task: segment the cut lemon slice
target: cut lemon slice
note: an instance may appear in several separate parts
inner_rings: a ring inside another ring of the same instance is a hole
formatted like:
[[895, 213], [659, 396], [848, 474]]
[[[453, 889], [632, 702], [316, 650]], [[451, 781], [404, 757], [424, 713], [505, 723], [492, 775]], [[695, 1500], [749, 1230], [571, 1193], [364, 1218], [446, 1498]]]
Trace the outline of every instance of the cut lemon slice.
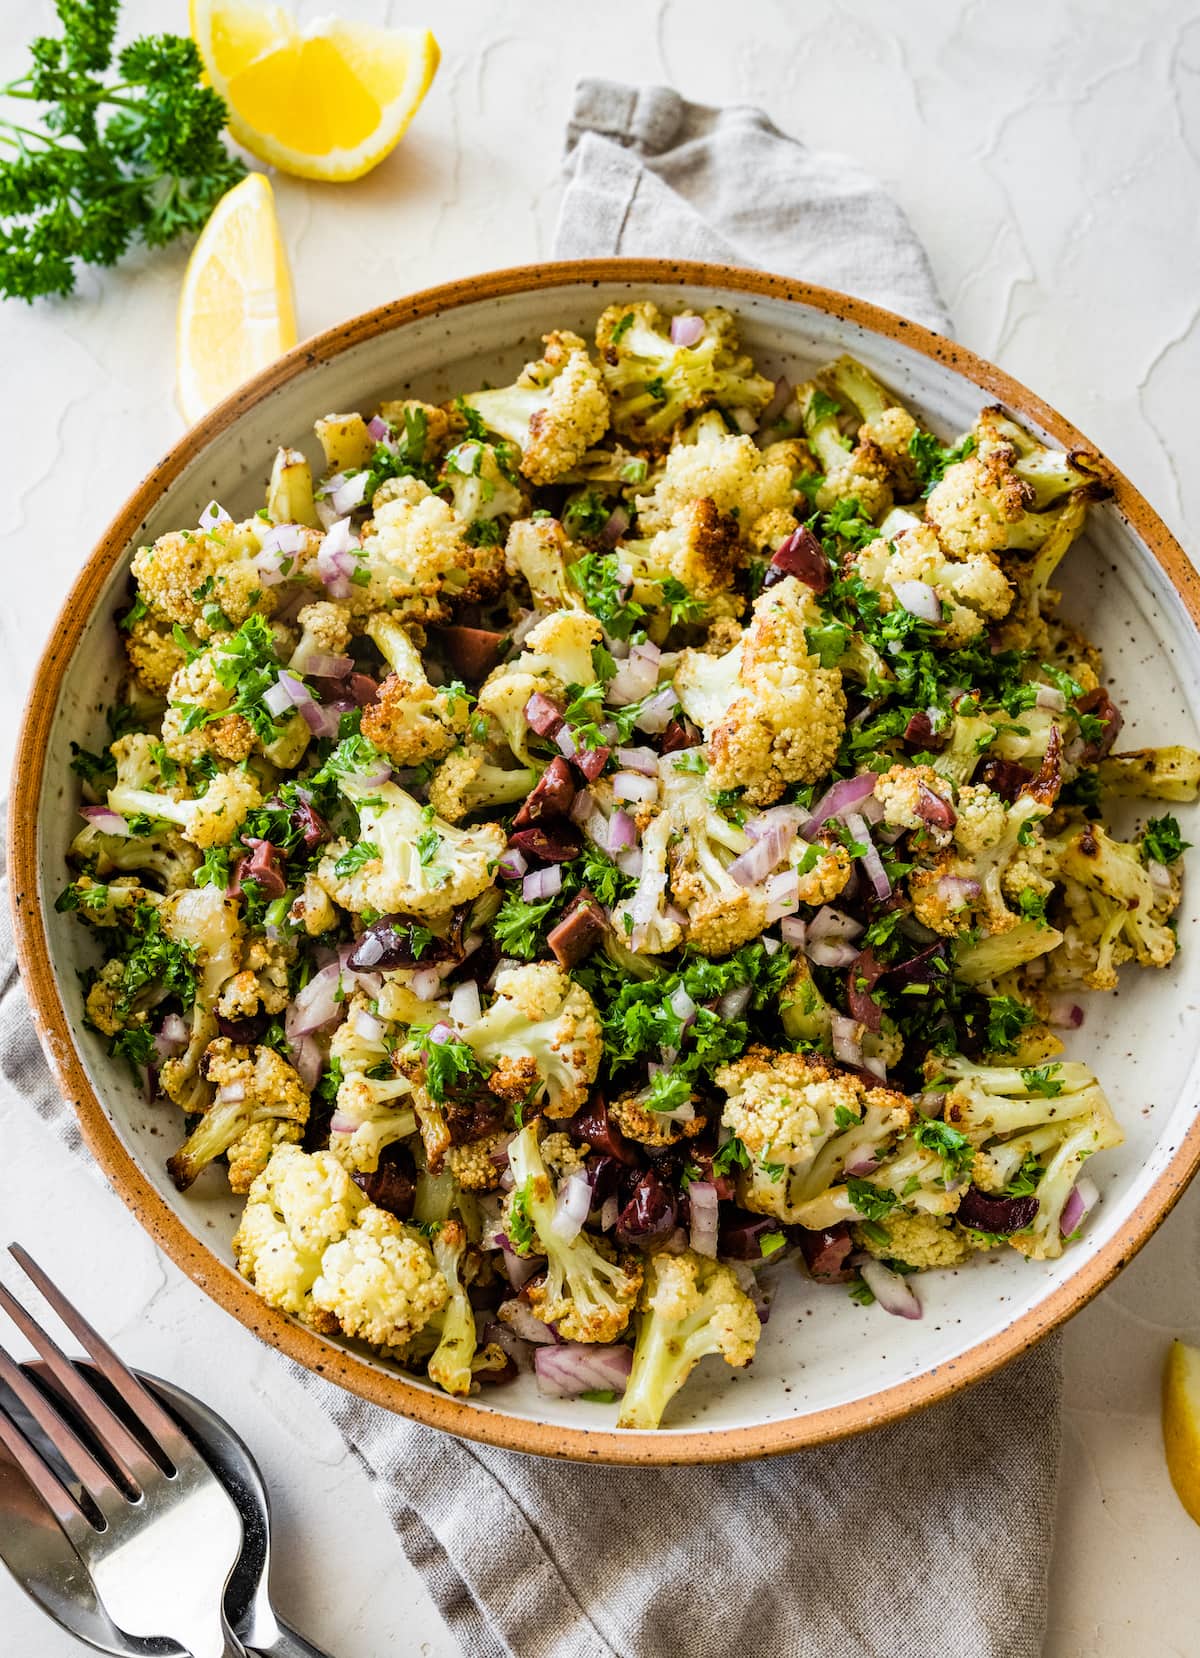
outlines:
[[292, 286], [286, 251], [280, 237], [270, 183], [262, 174], [252, 173], [221, 198], [210, 217], [191, 256], [184, 279], [177, 324], [177, 396], [184, 417], [192, 424], [244, 381], [289, 349], [296, 341]]
[[1193, 1520], [1200, 1524], [1200, 1350], [1175, 1340], [1170, 1348], [1163, 1374], [1162, 1403], [1162, 1430], [1168, 1470], [1175, 1489], [1183, 1505]]
[[248, 0], [190, 0], [191, 29], [212, 85], [228, 106], [230, 133], [253, 154], [287, 172], [330, 182], [358, 178], [379, 163], [396, 145], [422, 101], [435, 75], [441, 53], [430, 30], [387, 29], [330, 18], [318, 19], [302, 29], [280, 5], [255, 6]]

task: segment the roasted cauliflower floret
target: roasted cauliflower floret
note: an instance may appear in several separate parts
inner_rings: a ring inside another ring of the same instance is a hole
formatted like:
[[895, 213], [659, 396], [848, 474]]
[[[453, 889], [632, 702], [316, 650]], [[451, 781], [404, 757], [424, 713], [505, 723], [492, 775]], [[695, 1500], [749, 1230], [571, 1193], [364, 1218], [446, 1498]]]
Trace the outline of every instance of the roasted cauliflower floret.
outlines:
[[449, 492], [456, 513], [469, 527], [469, 538], [499, 541], [503, 536], [494, 534], [490, 528], [497, 520], [518, 518], [526, 508], [526, 497], [515, 470], [515, 455], [504, 445], [496, 446], [473, 439], [459, 443], [446, 454], [439, 476], [440, 487]]
[[943, 608], [943, 619], [936, 640], [947, 649], [959, 649], [981, 634], [988, 622], [1005, 617], [1012, 605], [1012, 589], [1003, 571], [986, 553], [974, 553], [954, 561], [944, 555], [933, 527], [924, 523], [904, 531], [889, 542], [880, 538], [855, 555], [853, 568], [868, 587], [880, 594], [880, 608], [886, 615], [898, 604], [905, 610], [917, 610], [930, 588]]
[[609, 401], [599, 372], [589, 358], [585, 341], [565, 330], [544, 336], [544, 357], [527, 365], [513, 386], [469, 394], [462, 400], [476, 411], [488, 429], [518, 446], [520, 453], [519, 471], [535, 485], [549, 484], [571, 469], [604, 434], [609, 426]]
[[243, 762], [256, 752], [285, 769], [298, 765], [307, 747], [311, 732], [297, 709], [272, 718], [264, 707], [257, 708], [258, 725], [235, 708], [249, 672], [270, 682], [277, 678], [274, 645], [269, 629], [259, 621], [235, 636], [220, 639], [177, 670], [169, 686], [162, 726], [162, 744], [169, 758], [190, 764], [209, 756], [231, 763]]
[[174, 635], [174, 624], [146, 615], [135, 617], [131, 615], [123, 622], [122, 637], [127, 659], [134, 674], [146, 689], [158, 696], [165, 696], [172, 679], [185, 660], [185, 654]]
[[859, 1246], [878, 1259], [898, 1261], [917, 1270], [955, 1267], [967, 1260], [974, 1251], [968, 1236], [954, 1224], [950, 1216], [918, 1212], [910, 1213], [896, 1208], [880, 1223], [855, 1229], [855, 1238]]
[[[251, 615], [270, 616], [278, 604], [278, 589], [265, 583], [257, 562], [269, 525], [257, 517], [239, 524], [227, 523], [208, 531], [174, 531], [160, 537], [152, 546], [139, 548], [130, 565], [140, 596], [156, 621], [188, 629], [201, 640], [239, 626]], [[294, 556], [293, 577], [300, 578], [316, 555], [320, 538], [315, 531], [297, 530], [303, 546]]]
[[357, 617], [392, 611], [412, 622], [441, 621], [455, 604], [479, 602], [495, 596], [503, 582], [503, 555], [498, 545], [471, 542], [467, 525], [448, 502], [415, 477], [407, 476], [386, 481], [374, 498], [373, 515], [362, 528], [361, 548], [352, 554], [354, 566], [345, 600]]
[[525, 798], [536, 785], [541, 772], [534, 766], [519, 768], [505, 767], [492, 758], [487, 748], [477, 743], [469, 743], [451, 751], [434, 772], [429, 784], [429, 799], [436, 812], [448, 822], [456, 823], [474, 812], [489, 808], [509, 806]]
[[843, 355], [826, 371], [834, 392], [844, 405], [851, 406], [861, 420], [857, 437], [875, 447], [885, 462], [897, 501], [910, 502], [921, 493], [921, 478], [913, 457], [913, 440], [920, 431], [912, 414], [895, 400], [862, 363]]
[[533, 1313], [569, 1340], [598, 1343], [614, 1342], [627, 1326], [642, 1282], [642, 1270], [633, 1256], [618, 1257], [608, 1242], [581, 1232], [567, 1244], [554, 1227], [555, 1192], [539, 1148], [536, 1125], [530, 1124], [513, 1138], [508, 1151], [514, 1186], [507, 1235], [527, 1238], [527, 1253], [542, 1253], [548, 1258], [545, 1275], [526, 1291]]
[[326, 1247], [311, 1292], [314, 1306], [334, 1318], [344, 1335], [381, 1347], [402, 1349], [449, 1300], [449, 1286], [436, 1264], [429, 1245], [417, 1230], [405, 1226], [392, 1215], [368, 1203], [359, 1210], [349, 1231]]
[[168, 1161], [168, 1169], [179, 1190], [186, 1190], [209, 1164], [222, 1155], [228, 1156], [230, 1189], [236, 1193], [247, 1193], [256, 1177], [265, 1169], [275, 1146], [299, 1141], [309, 1113], [309, 1095], [296, 1071], [273, 1048], [240, 1046], [223, 1036], [209, 1043], [201, 1063], [201, 1073], [215, 1091], [211, 1103], [181, 1148]]
[[677, 1255], [658, 1255], [649, 1259], [639, 1309], [638, 1334], [632, 1369], [618, 1420], [621, 1427], [637, 1429], [658, 1428], [667, 1407], [703, 1356], [719, 1355], [732, 1367], [745, 1367], [753, 1357], [761, 1331], [761, 1322], [751, 1298], [743, 1291], [731, 1269], [687, 1250]]
[[812, 383], [797, 388], [795, 393], [809, 446], [824, 474], [814, 498], [821, 511], [829, 511], [840, 502], [854, 500], [866, 517], [878, 522], [892, 507], [893, 495], [890, 472], [886, 457], [869, 436], [860, 435], [857, 445], [852, 448], [840, 432], [838, 423], [839, 405]]
[[377, 699], [362, 711], [361, 732], [398, 766], [411, 766], [443, 755], [458, 742], [470, 719], [470, 700], [462, 686], [436, 688], [428, 681], [419, 651], [402, 624], [386, 614], [373, 617], [365, 629], [393, 670], [379, 687]]
[[[790, 783], [817, 781], [827, 773], [837, 753], [845, 720], [845, 702], [839, 670], [822, 668], [808, 650], [807, 630], [820, 624], [812, 592], [791, 575], [758, 596], [744, 643], [725, 659], [713, 659], [691, 651], [681, 652], [674, 684], [685, 711], [703, 727], [710, 749], [709, 785], [715, 790], [742, 787], [746, 802], [770, 805]], [[722, 710], [709, 684], [714, 680], [721, 691], [728, 684], [731, 665], [735, 673], [732, 698]]]
[[1005, 451], [995, 451], [986, 456], [976, 453], [948, 466], [940, 482], [931, 491], [925, 510], [943, 548], [954, 559], [994, 553], [1012, 545], [1032, 499], [1029, 491], [1013, 471]]
[[660, 1148], [675, 1145], [702, 1132], [706, 1122], [699, 1114], [688, 1121], [682, 1121], [647, 1108], [641, 1101], [637, 1092], [616, 1098], [608, 1107], [610, 1115], [627, 1137], [649, 1147]]
[[143, 815], [177, 825], [184, 840], [201, 849], [228, 845], [233, 840], [249, 812], [263, 804], [259, 788], [251, 773], [237, 769], [217, 773], [208, 783], [204, 794], [195, 798], [185, 797], [174, 784], [170, 793], [162, 781], [153, 738], [144, 734], [134, 734], [118, 739], [111, 747], [117, 766], [117, 782], [109, 792], [108, 803], [120, 815]]
[[752, 422], [772, 398], [775, 384], [756, 373], [752, 360], [741, 352], [734, 317], [722, 308], [713, 308], [700, 315], [685, 313], [670, 322], [651, 301], [611, 306], [599, 318], [595, 337], [605, 383], [613, 403], [613, 428], [637, 440], [652, 442], [665, 439], [688, 414], [715, 405], [728, 412], [743, 411]]
[[503, 1171], [503, 1154], [510, 1136], [507, 1130], [463, 1143], [451, 1145], [444, 1155], [443, 1167], [463, 1190], [486, 1192], [500, 1188]]
[[489, 1070], [488, 1086], [497, 1097], [517, 1104], [524, 1101], [543, 1105], [548, 1118], [568, 1118], [585, 1103], [590, 1086], [598, 1074], [602, 1052], [601, 1025], [591, 996], [554, 963], [541, 962], [502, 970], [496, 978], [496, 997], [488, 1010], [463, 1032], [463, 1038]]
[[594, 680], [593, 649], [604, 640], [602, 624], [586, 612], [555, 609], [527, 634], [521, 655], [494, 670], [480, 690], [476, 711], [486, 718], [497, 742], [502, 738], [522, 768], [537, 764], [529, 748], [530, 729], [524, 713], [531, 696], [538, 693], [561, 705], [568, 686], [588, 685]]
[[636, 497], [639, 532], [647, 536], [671, 528], [678, 514], [699, 499], [710, 500], [718, 512], [734, 516], [744, 536], [770, 511], [791, 509], [798, 496], [792, 480], [803, 468], [796, 446], [782, 442], [761, 451], [749, 436], [731, 434], [705, 426], [695, 443], [677, 443], [668, 453], [664, 470], [652, 493]]
[[675, 511], [672, 524], [645, 541], [626, 540], [617, 547], [617, 561], [631, 571], [633, 599], [653, 611], [672, 599], [678, 600], [677, 588], [704, 609], [704, 615], [719, 614], [722, 606], [741, 611], [743, 601], [731, 592], [742, 560], [737, 521], [719, 512], [712, 500], [698, 499]]
[[425, 917], [441, 915], [477, 896], [493, 884], [496, 863], [506, 846], [502, 826], [492, 823], [463, 831], [442, 820], [394, 783], [380, 783], [358, 771], [339, 778], [340, 792], [358, 809], [360, 832], [356, 845], [367, 852], [354, 851], [346, 840], [331, 842], [317, 868], [318, 880], [336, 902], [352, 912], [403, 913]]

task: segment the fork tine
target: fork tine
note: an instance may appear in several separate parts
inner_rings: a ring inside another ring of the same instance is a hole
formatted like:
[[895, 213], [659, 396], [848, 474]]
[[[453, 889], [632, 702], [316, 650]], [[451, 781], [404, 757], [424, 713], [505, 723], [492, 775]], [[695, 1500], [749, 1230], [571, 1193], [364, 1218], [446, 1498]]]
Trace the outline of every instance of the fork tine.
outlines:
[[70, 1470], [101, 1509], [114, 1500], [125, 1500], [108, 1473], [100, 1464], [69, 1424], [64, 1421], [47, 1398], [13, 1360], [6, 1350], [0, 1345], [0, 1378], [25, 1408], [58, 1452]]
[[103, 1376], [130, 1409], [143, 1428], [149, 1433], [167, 1461], [178, 1467], [179, 1458], [188, 1454], [192, 1448], [175, 1421], [104, 1339], [78, 1311], [21, 1245], [11, 1242], [8, 1250], [62, 1321], [81, 1343]]
[[141, 1492], [148, 1482], [160, 1478], [160, 1471], [142, 1446], [78, 1371], [54, 1341], [21, 1305], [4, 1285], [0, 1283], [0, 1305], [27, 1338], [45, 1362], [59, 1390], [70, 1402], [112, 1460], [121, 1476], [135, 1492]]
[[0, 1407], [0, 1441], [37, 1495], [47, 1506], [69, 1538], [79, 1536], [79, 1528], [88, 1524], [70, 1493], [4, 1410]]

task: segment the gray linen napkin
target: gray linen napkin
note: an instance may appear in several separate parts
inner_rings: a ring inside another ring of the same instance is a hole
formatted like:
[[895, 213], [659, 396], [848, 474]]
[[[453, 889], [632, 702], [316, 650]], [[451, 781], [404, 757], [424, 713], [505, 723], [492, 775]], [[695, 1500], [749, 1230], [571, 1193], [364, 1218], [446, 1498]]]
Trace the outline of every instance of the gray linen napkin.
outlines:
[[[818, 1658], [925, 1658], [951, 1644], [960, 1658], [1035, 1658], [1041, 1650], [1059, 1449], [1057, 1341], [1048, 1343], [970, 1393], [864, 1438], [755, 1464], [646, 1471], [573, 1466], [477, 1447], [389, 1415], [297, 1369], [361, 1460], [410, 1558], [469, 1658]], [[687, 104], [672, 91], [586, 82], [579, 89], [568, 141], [568, 183], [555, 248], [557, 254], [667, 254], [766, 266], [858, 293], [937, 326], [946, 322], [923, 252], [895, 203], [850, 161], [808, 151], [749, 108], [718, 111]], [[17, 978], [7, 904], [0, 911], [0, 1075], [25, 1106], [31, 1104], [70, 1148], [79, 1150], [79, 1133], [44, 1064]]]

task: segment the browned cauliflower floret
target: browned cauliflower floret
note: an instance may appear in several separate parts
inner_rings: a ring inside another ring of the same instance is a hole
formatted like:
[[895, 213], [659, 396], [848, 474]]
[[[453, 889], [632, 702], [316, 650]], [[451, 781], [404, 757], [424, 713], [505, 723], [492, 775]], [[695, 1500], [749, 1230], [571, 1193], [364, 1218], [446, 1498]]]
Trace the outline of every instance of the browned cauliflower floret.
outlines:
[[880, 596], [880, 610], [886, 614], [897, 605], [922, 617], [931, 591], [944, 613], [936, 641], [948, 649], [959, 649], [982, 633], [987, 623], [1004, 617], [1011, 608], [1013, 595], [1009, 581], [998, 565], [985, 553], [970, 553], [956, 560], [945, 556], [933, 526], [924, 523], [905, 530], [890, 541], [880, 538], [854, 556], [853, 571]]
[[427, 679], [420, 654], [405, 628], [389, 615], [373, 616], [366, 630], [393, 670], [380, 687], [376, 701], [362, 710], [361, 732], [399, 766], [411, 766], [443, 755], [457, 743], [469, 723], [470, 702], [462, 686], [436, 689]]
[[326, 1247], [311, 1294], [314, 1305], [333, 1316], [344, 1335], [381, 1347], [402, 1349], [446, 1305], [449, 1288], [424, 1237], [383, 1210], [367, 1203], [345, 1235]]
[[703, 498], [689, 502], [675, 511], [671, 525], [647, 540], [626, 540], [617, 547], [617, 561], [631, 572], [633, 598], [653, 611], [664, 603], [663, 584], [673, 579], [691, 598], [704, 604], [707, 615], [716, 614], [723, 605], [732, 611], [741, 611], [745, 602], [731, 591], [742, 560], [737, 521], [721, 513], [710, 499]]
[[246, 1193], [277, 1145], [299, 1141], [309, 1112], [309, 1094], [294, 1069], [273, 1048], [240, 1046], [221, 1036], [207, 1045], [199, 1070], [213, 1091], [210, 1104], [183, 1146], [168, 1161], [168, 1168], [178, 1188], [185, 1191], [208, 1165], [224, 1154], [228, 1155], [230, 1188], [236, 1193]]
[[720, 513], [732, 515], [745, 535], [768, 513], [777, 510], [789, 511], [798, 497], [792, 480], [802, 468], [794, 445], [778, 444], [761, 451], [749, 436], [728, 434], [720, 421], [710, 426], [706, 418], [695, 443], [676, 443], [667, 454], [665, 469], [652, 494], [637, 496], [638, 528], [645, 535], [672, 528], [676, 514], [697, 500], [708, 499]]
[[609, 426], [609, 402], [600, 374], [588, 355], [585, 341], [565, 330], [544, 336], [544, 357], [527, 364], [513, 386], [469, 394], [462, 401], [476, 411], [488, 429], [518, 446], [521, 453], [520, 472], [534, 484], [549, 484], [571, 469], [604, 434]]
[[688, 1121], [678, 1120], [648, 1108], [641, 1102], [638, 1093], [629, 1093], [614, 1100], [609, 1107], [610, 1114], [627, 1137], [649, 1147], [660, 1148], [676, 1145], [701, 1133], [707, 1125], [704, 1118], [698, 1114]]
[[963, 558], [1003, 550], [1011, 544], [1014, 529], [1025, 515], [1032, 494], [1011, 469], [1010, 453], [1000, 448], [986, 456], [976, 453], [949, 466], [929, 496], [926, 511], [943, 548], [952, 557]]
[[853, 869], [852, 859], [848, 850], [840, 844], [816, 845], [816, 856], [809, 869], [803, 868], [809, 849], [798, 844], [792, 860], [798, 870], [798, 899], [803, 904], [814, 907], [833, 902], [847, 886]]
[[752, 621], [741, 646], [717, 661], [699, 652], [681, 652], [674, 685], [684, 710], [705, 730], [710, 752], [709, 784], [714, 790], [742, 787], [746, 802], [765, 805], [777, 800], [791, 782], [815, 782], [827, 773], [837, 753], [844, 724], [845, 702], [839, 670], [822, 668], [808, 650], [807, 629], [821, 625], [811, 589], [789, 576], [755, 600]]
[[861, 440], [874, 446], [886, 464], [897, 501], [911, 501], [922, 492], [922, 479], [912, 452], [912, 443], [919, 431], [916, 420], [875, 378], [865, 366], [849, 356], [842, 356], [823, 375], [844, 407], [852, 408], [861, 420], [856, 433]]
[[887, 825], [914, 831], [927, 830], [931, 827], [946, 829], [953, 826], [956, 814], [950, 800], [950, 785], [931, 767], [924, 765], [897, 765], [877, 777], [873, 796], [883, 809], [883, 820]]
[[562, 1180], [573, 1174], [585, 1172], [585, 1156], [590, 1148], [586, 1144], [576, 1145], [568, 1133], [560, 1130], [544, 1134], [541, 1143], [541, 1153], [546, 1166], [557, 1179]]
[[951, 1217], [921, 1211], [910, 1213], [897, 1209], [888, 1215], [884, 1223], [854, 1228], [855, 1239], [860, 1248], [879, 1259], [896, 1260], [917, 1270], [956, 1267], [968, 1259], [976, 1247], [967, 1233], [954, 1224]]
[[353, 554], [356, 566], [345, 601], [357, 619], [388, 610], [417, 623], [444, 621], [454, 604], [479, 602], [495, 596], [504, 577], [502, 549], [493, 545], [470, 545], [467, 526], [450, 504], [415, 477], [407, 476], [386, 481], [374, 497], [372, 518], [363, 526], [360, 550]]
[[117, 768], [117, 782], [108, 794], [108, 803], [115, 812], [135, 816], [141, 814], [178, 825], [184, 839], [200, 849], [231, 843], [249, 812], [262, 805], [261, 793], [253, 776], [239, 769], [218, 773], [209, 780], [203, 795], [190, 799], [179, 784], [165, 785], [156, 755], [157, 744], [151, 736], [139, 732], [119, 739], [110, 746]]
[[127, 658], [132, 672], [146, 689], [158, 696], [165, 696], [172, 679], [185, 660], [185, 654], [174, 635], [174, 624], [146, 615], [134, 618], [131, 614], [123, 623], [122, 638]]
[[317, 600], [301, 608], [296, 617], [297, 622], [303, 631], [301, 644], [309, 646], [314, 650], [334, 655], [344, 654], [350, 642], [352, 633], [351, 619], [346, 609], [331, 600]]
[[481, 1018], [465, 1030], [462, 1037], [489, 1068], [488, 1087], [500, 1098], [515, 1103], [525, 1100], [544, 1105], [546, 1116], [561, 1119], [572, 1115], [585, 1103], [590, 1086], [598, 1074], [602, 1052], [601, 1024], [590, 995], [554, 963], [542, 962], [504, 969], [496, 978], [496, 998]]
[[[257, 562], [270, 524], [256, 517], [239, 524], [225, 523], [209, 531], [173, 531], [159, 538], [152, 546], [139, 548], [130, 566], [140, 594], [154, 620], [188, 629], [202, 640], [243, 623], [250, 614], [271, 616], [278, 602], [279, 587], [265, 584]], [[304, 548], [294, 556], [293, 577], [300, 576], [315, 557], [321, 540], [317, 531], [297, 529]]]
[[506, 1130], [460, 1144], [453, 1144], [445, 1151], [442, 1164], [461, 1188], [468, 1191], [491, 1191], [500, 1188], [504, 1165], [501, 1157], [510, 1135]]
[[235, 764], [255, 753], [262, 754], [282, 769], [290, 769], [300, 763], [312, 733], [296, 708], [273, 719], [263, 736], [247, 716], [232, 709], [239, 696], [240, 678], [252, 653], [255, 668], [276, 670], [270, 630], [260, 623], [248, 639], [242, 634], [218, 639], [176, 671], [167, 694], [168, 706], [162, 721], [162, 743], [170, 758], [189, 764], [209, 755]]
[[295, 945], [253, 937], [245, 949], [242, 969], [225, 984], [217, 1003], [217, 1012], [223, 1017], [235, 1020], [253, 1017], [262, 1012], [273, 1016], [284, 1011], [290, 999], [289, 968], [295, 957]]
[[757, 373], [752, 360], [741, 352], [735, 320], [725, 308], [713, 307], [702, 314], [688, 313], [670, 322], [652, 302], [642, 301], [609, 306], [597, 321], [596, 344], [601, 355], [604, 380], [613, 401], [614, 429], [639, 441], [659, 442], [667, 438], [687, 415], [713, 405], [752, 424], [773, 395], [774, 384]]
[[305, 874], [303, 889], [293, 902], [289, 910], [289, 919], [293, 925], [301, 926], [308, 937], [319, 937], [337, 925], [337, 912], [329, 895], [312, 872]]

